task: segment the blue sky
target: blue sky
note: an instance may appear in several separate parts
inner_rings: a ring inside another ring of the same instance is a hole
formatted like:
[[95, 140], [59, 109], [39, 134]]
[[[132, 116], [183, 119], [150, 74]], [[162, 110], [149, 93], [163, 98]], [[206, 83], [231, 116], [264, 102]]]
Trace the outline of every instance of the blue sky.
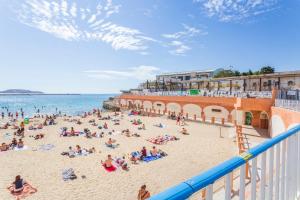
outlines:
[[11, 88], [23, 88], [54, 93], [76, 92], [81, 93], [108, 93], [117, 92], [121, 89], [126, 89], [135, 87], [144, 80], [153, 78], [155, 74], [164, 72], [208, 69], [231, 66], [240, 71], [256, 70], [265, 65], [271, 65], [279, 71], [300, 69], [300, 0], [79, 0], [0, 0], [0, 90]]

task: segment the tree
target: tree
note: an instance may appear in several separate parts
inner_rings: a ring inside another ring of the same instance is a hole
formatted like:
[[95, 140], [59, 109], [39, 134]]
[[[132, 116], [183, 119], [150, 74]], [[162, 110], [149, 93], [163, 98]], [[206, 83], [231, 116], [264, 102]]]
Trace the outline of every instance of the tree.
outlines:
[[271, 74], [275, 72], [275, 69], [273, 67], [269, 66], [265, 66], [260, 69], [260, 74]]

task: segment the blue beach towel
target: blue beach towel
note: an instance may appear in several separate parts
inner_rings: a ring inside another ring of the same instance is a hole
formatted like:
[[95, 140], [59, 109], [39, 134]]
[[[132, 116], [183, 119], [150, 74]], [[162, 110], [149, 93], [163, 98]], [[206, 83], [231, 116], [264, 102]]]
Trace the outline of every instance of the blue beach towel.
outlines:
[[163, 158], [159, 155], [155, 156], [148, 156], [143, 158], [143, 161], [148, 162], [150, 162], [161, 158]]

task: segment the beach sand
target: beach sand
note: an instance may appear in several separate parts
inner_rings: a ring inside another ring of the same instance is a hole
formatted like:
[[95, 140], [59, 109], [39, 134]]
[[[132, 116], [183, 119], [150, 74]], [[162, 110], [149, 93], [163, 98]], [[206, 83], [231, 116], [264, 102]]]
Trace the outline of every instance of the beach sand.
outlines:
[[[41, 130], [29, 131], [27, 125], [24, 141], [30, 149], [22, 151], [16, 151], [0, 152], [0, 199], [7, 200], [15, 198], [6, 189], [13, 181], [15, 176], [19, 174], [34, 187], [39, 191], [25, 199], [32, 200], [44, 200], [55, 199], [62, 200], [66, 199], [79, 200], [87, 199], [92, 200], [108, 199], [121, 200], [132, 200], [137, 199], [137, 192], [142, 184], [146, 184], [151, 194], [158, 193], [169, 187], [177, 184], [210, 168], [230, 158], [238, 153], [236, 144], [231, 136], [235, 133], [233, 127], [221, 127], [222, 138], [219, 137], [220, 127], [213, 125], [196, 122], [187, 122], [186, 128], [191, 135], [183, 135], [179, 132], [182, 127], [178, 126], [175, 121], [162, 117], [153, 117], [131, 116], [125, 114], [120, 125], [115, 125], [109, 120], [98, 120], [94, 115], [81, 120], [83, 124], [77, 125], [73, 122], [63, 121], [62, 117], [56, 120], [57, 125], [45, 127]], [[171, 141], [164, 145], [155, 145], [166, 152], [168, 156], [158, 160], [147, 163], [131, 164], [128, 160], [130, 171], [119, 170], [109, 173], [101, 166], [100, 161], [105, 160], [108, 154], [119, 157], [141, 149], [143, 145], [149, 150], [153, 145], [145, 139], [166, 134], [181, 138], [177, 141]], [[110, 129], [118, 131], [128, 128], [133, 133], [138, 133], [142, 137], [127, 137], [121, 134], [114, 136], [107, 135], [103, 138], [95, 138], [89, 139], [82, 136], [74, 137], [59, 137], [60, 127], [74, 127], [76, 131], [88, 128], [92, 131], [101, 131], [96, 127], [92, 126], [87, 122], [92, 119], [96, 119], [96, 123], [102, 125], [106, 121]], [[75, 147], [77, 144], [84, 148], [96, 147], [97, 152], [93, 154], [71, 158], [61, 155], [62, 151], [67, 151], [69, 146]], [[78, 178], [75, 180], [66, 182], [62, 180], [62, 169], [73, 168]], [[120, 145], [117, 149], [109, 149], [104, 144], [110, 137], [115, 138]], [[146, 130], [138, 130], [137, 126], [130, 124], [132, 119], [141, 119], [146, 126]], [[49, 151], [32, 151], [42, 144], [52, 144], [56, 147]], [[37, 141], [27, 136], [43, 132], [46, 137]], [[3, 134], [15, 131], [10, 129], [0, 131], [0, 142], [11, 142], [4, 138]], [[152, 125], [160, 122], [167, 127], [159, 128]], [[40, 119], [33, 119], [37, 125]], [[86, 178], [80, 178], [83, 174]], [[256, 142], [261, 140], [256, 138]]]

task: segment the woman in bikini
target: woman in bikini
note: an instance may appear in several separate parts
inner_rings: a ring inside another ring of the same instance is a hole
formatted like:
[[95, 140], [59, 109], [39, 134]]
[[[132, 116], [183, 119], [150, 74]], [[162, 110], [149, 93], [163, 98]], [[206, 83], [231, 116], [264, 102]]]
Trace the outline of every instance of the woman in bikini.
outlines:
[[150, 196], [149, 190], [148, 192], [146, 189], [146, 185], [142, 185], [138, 193], [138, 200], [144, 200], [149, 198]]

